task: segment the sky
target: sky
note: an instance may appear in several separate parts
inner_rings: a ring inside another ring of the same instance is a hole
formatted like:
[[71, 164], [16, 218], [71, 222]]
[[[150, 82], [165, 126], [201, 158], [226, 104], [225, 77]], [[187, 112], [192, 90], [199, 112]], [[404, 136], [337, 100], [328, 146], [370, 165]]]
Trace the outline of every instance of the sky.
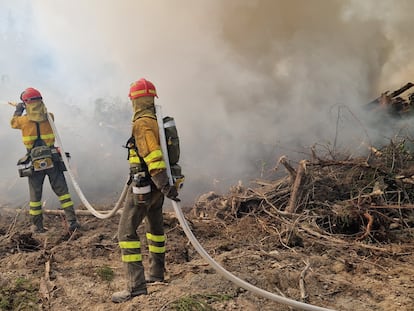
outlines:
[[[65, 150], [71, 153], [71, 166], [85, 195], [92, 204], [111, 205], [117, 201], [128, 174], [128, 165], [124, 145], [130, 134], [132, 110], [127, 96], [130, 83], [143, 77], [155, 83], [159, 97], [155, 102], [162, 106], [163, 114], [175, 117], [181, 146], [181, 164], [186, 181], [180, 195], [185, 205], [191, 206], [200, 195], [212, 191], [223, 193], [240, 181], [247, 185], [256, 178], [272, 178], [278, 173], [274, 169], [280, 156], [285, 155], [293, 162], [309, 157], [309, 147], [316, 145], [323, 151], [332, 150], [354, 155], [367, 153], [367, 145], [385, 143], [403, 129], [410, 131], [410, 122], [379, 121], [363, 106], [386, 90], [395, 90], [413, 79], [414, 68], [412, 38], [414, 2], [406, 0], [290, 0], [157, 0], [104, 0], [72, 1], [50, 0], [0, 0], [0, 145], [0, 204], [4, 206], [22, 206], [28, 202], [27, 179], [18, 177], [16, 161], [25, 154], [20, 131], [9, 128], [13, 109], [7, 101], [18, 101], [21, 92], [28, 87], [35, 87], [41, 92], [49, 112], [54, 112], [56, 125]], [[46, 206], [58, 206], [46, 180], [44, 197]], [[79, 202], [76, 193], [70, 188], [74, 201]]]

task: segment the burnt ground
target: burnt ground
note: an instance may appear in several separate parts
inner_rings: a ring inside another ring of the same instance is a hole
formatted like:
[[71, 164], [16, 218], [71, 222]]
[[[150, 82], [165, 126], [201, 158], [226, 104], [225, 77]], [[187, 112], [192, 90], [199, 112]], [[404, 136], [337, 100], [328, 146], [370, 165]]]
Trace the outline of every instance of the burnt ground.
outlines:
[[[0, 310], [293, 310], [288, 307], [251, 293], [233, 284], [215, 272], [200, 256], [189, 242], [173, 213], [166, 213], [165, 225], [168, 243], [166, 283], [149, 286], [149, 295], [137, 297], [130, 301], [119, 305], [110, 301], [111, 293], [124, 288], [123, 274], [116, 234], [119, 215], [102, 221], [92, 216], [79, 216], [83, 229], [71, 236], [67, 235], [61, 216], [45, 214], [45, 224], [49, 229], [47, 233], [34, 235], [29, 230], [30, 222], [26, 210], [15, 213], [9, 209], [0, 209]], [[195, 235], [211, 256], [230, 272], [256, 286], [279, 295], [336, 310], [414, 310], [414, 246], [412, 229], [401, 232], [401, 239], [393, 243], [375, 244], [348, 241], [333, 237], [303, 235], [304, 229], [299, 230], [289, 244], [283, 234], [270, 234], [267, 219], [256, 215], [247, 215], [227, 221], [219, 218], [210, 218], [205, 214], [200, 217], [199, 208], [186, 213], [190, 225]], [[144, 265], [147, 259], [146, 247], [143, 240]], [[274, 229], [280, 224], [274, 223]], [[300, 285], [301, 278], [305, 283]]]
[[[380, 311], [414, 311], [414, 159], [401, 143], [394, 143], [364, 158], [352, 159], [348, 157], [323, 159], [313, 153], [311, 159], [297, 163], [296, 168], [283, 156], [278, 163], [286, 168], [286, 177], [257, 181], [251, 186], [237, 185], [229, 189], [226, 195], [208, 193], [201, 196], [194, 205], [185, 207], [185, 215], [195, 236], [211, 257], [231, 273], [255, 286], [278, 295], [326, 308], [345, 311], [371, 310]], [[112, 293], [126, 288], [116, 236], [119, 214], [103, 221], [88, 214], [81, 205], [77, 209], [82, 229], [69, 236], [62, 216], [55, 210], [45, 212], [45, 225], [49, 230], [42, 234], [31, 234], [28, 209], [0, 208], [0, 310], [176, 310], [293, 310], [291, 308], [248, 291], [230, 282], [210, 267], [189, 242], [174, 213], [165, 211], [165, 230], [167, 237], [166, 282], [149, 286], [149, 293], [122, 304], [114, 304], [110, 301]], [[147, 265], [148, 257], [145, 239], [142, 239], [143, 262]], [[109, 210], [109, 206], [97, 206], [97, 210]], [[145, 237], [142, 226], [138, 229], [141, 237]]]

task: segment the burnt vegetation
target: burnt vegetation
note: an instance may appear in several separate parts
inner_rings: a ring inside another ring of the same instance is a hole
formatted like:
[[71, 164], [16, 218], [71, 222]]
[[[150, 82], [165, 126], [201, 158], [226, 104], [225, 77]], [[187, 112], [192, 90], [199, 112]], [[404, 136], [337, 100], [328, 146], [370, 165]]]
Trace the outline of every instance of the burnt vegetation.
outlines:
[[349, 244], [361, 242], [368, 247], [380, 246], [389, 243], [409, 241], [413, 237], [414, 217], [414, 162], [413, 153], [407, 149], [407, 139], [401, 139], [379, 149], [372, 148], [368, 156], [355, 158], [334, 156], [320, 156], [313, 149], [309, 158], [293, 164], [284, 156], [279, 159], [276, 171], [284, 165], [287, 175], [274, 181], [260, 180], [254, 181], [254, 185], [247, 187], [240, 184], [231, 188], [227, 195], [222, 196], [212, 193], [202, 196], [196, 204], [194, 211], [197, 217], [219, 219], [228, 224], [244, 217], [257, 217], [263, 229], [270, 234], [278, 236], [284, 244], [297, 246], [301, 239], [314, 239], [324, 243], [340, 243]]

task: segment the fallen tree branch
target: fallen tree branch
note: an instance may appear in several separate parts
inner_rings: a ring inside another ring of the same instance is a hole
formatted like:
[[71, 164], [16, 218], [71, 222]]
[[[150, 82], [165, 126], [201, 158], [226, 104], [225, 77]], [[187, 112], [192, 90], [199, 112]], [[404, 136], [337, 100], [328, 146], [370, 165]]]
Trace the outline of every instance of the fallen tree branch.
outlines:
[[296, 211], [297, 206], [296, 206], [298, 199], [297, 199], [301, 184], [302, 184], [302, 178], [304, 174], [306, 167], [307, 160], [301, 160], [299, 164], [295, 181], [293, 185], [293, 188], [291, 192], [291, 195], [288, 206], [286, 210], [287, 212], [291, 213], [295, 213]]
[[[249, 189], [256, 194], [261, 198], [271, 207], [272, 207], [275, 212], [279, 215], [283, 216], [294, 217], [294, 216], [299, 217], [300, 215], [279, 210], [275, 205], [270, 202], [266, 196], [257, 192], [253, 189]], [[263, 211], [267, 212], [266, 210]], [[272, 214], [269, 215], [273, 216]]]
[[[52, 215], [64, 215], [64, 211], [62, 210], [43, 210], [44, 215], [45, 214]], [[94, 216], [92, 213], [87, 210], [75, 210], [75, 214], [81, 216]], [[110, 211], [108, 211], [96, 211], [99, 213], [106, 213]]]
[[[43, 209], [42, 212], [47, 215], [55, 215], [57, 216], [64, 215], [64, 211], [62, 210], [57, 210]], [[17, 213], [26, 212], [28, 215], [29, 211], [27, 209], [15, 208], [17, 209], [9, 208], [1, 208], [0, 210], [2, 210], [8, 212]], [[75, 210], [75, 214], [81, 216], [94, 216], [92, 213], [87, 210]], [[111, 211], [96, 211], [99, 213], [106, 213]], [[121, 210], [120, 210], [116, 213], [121, 213]]]
[[[283, 156], [279, 158], [278, 165], [280, 163], [284, 165], [290, 176], [292, 182], [293, 181], [297, 178], [296, 177], [297, 173], [295, 169], [288, 163], [287, 158], [286, 156]], [[275, 170], [277, 170], [278, 166], [277, 164]]]
[[[377, 251], [388, 253], [395, 255], [397, 255], [395, 252], [389, 249], [385, 248], [378, 247], [371, 245], [359, 243], [350, 243], [346, 241], [339, 239], [327, 236], [316, 231], [302, 224], [299, 228], [310, 234], [319, 238], [321, 238], [332, 242], [336, 245], [353, 246], [364, 248]], [[326, 243], [322, 241], [315, 240], [315, 242], [319, 243], [319, 242], [324, 245], [326, 245]]]
[[41, 277], [41, 278], [39, 286], [39, 292], [44, 305], [46, 305], [49, 310], [50, 308], [50, 297], [52, 292], [55, 287], [54, 283], [50, 280], [50, 266], [52, 258], [52, 254], [47, 262], [45, 262], [45, 272], [43, 277]]
[[368, 208], [383, 209], [414, 209], [414, 205], [367, 205]]
[[[355, 166], [368, 168], [371, 167], [367, 162], [365, 159], [358, 159], [342, 161], [338, 160], [326, 160], [318, 159], [318, 162], [314, 164], [325, 167], [323, 166]], [[313, 164], [315, 163], [311, 163], [311, 165]]]

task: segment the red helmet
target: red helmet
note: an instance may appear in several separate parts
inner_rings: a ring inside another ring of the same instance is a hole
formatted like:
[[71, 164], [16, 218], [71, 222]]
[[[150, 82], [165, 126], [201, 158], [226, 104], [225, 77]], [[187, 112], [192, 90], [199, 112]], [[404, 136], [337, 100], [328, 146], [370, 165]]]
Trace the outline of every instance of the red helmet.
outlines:
[[149, 81], [143, 78], [133, 83], [130, 85], [129, 97], [131, 100], [139, 97], [150, 96], [154, 97], [158, 97], [157, 94], [156, 89], [152, 82]]
[[23, 91], [20, 97], [21, 100], [26, 103], [27, 102], [31, 100], [40, 99], [42, 99], [42, 96], [39, 91], [33, 88], [28, 88], [24, 91]]

